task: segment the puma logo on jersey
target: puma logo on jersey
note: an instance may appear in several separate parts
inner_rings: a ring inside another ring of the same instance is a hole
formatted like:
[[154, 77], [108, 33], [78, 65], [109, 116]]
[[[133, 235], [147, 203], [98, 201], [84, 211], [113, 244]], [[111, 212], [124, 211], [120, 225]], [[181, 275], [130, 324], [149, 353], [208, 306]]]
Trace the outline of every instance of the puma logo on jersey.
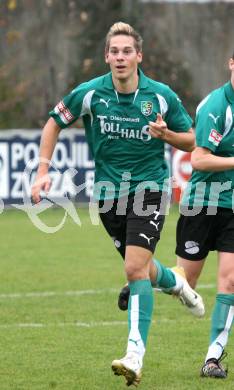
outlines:
[[99, 102], [105, 104], [108, 109], [109, 107], [109, 103], [110, 99], [107, 100], [107, 101], [102, 98], [100, 98]]
[[155, 238], [153, 237], [147, 237], [145, 234], [141, 233], [140, 232], [139, 236], [146, 239], [149, 245], [150, 245], [150, 240]]
[[209, 115], [207, 115], [213, 119], [215, 124], [216, 124], [218, 119], [220, 116], [215, 117], [212, 113], [209, 113]]

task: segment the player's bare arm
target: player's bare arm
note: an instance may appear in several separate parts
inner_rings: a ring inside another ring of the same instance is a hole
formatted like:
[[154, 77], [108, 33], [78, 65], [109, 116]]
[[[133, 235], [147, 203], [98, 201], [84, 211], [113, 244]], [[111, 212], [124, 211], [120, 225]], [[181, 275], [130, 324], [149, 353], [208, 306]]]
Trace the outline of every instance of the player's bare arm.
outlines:
[[202, 171], [210, 171], [215, 172], [234, 169], [234, 157], [223, 157], [212, 154], [211, 150], [201, 147], [196, 147], [191, 156], [191, 162], [193, 169], [199, 170]]
[[194, 132], [192, 128], [189, 129], [188, 132], [175, 132], [168, 129], [167, 124], [163, 119], [161, 115], [162, 114], [157, 114], [157, 118], [155, 122], [149, 122], [149, 127], [150, 125], [149, 132], [152, 137], [160, 139], [174, 147], [184, 151], [190, 152], [194, 149], [195, 145], [195, 137]]
[[49, 164], [55, 147], [60, 130], [60, 128], [52, 117], [47, 122], [43, 129], [42, 134], [40, 146], [39, 159], [39, 164], [37, 173], [31, 192], [32, 198], [35, 203], [37, 203], [41, 201], [40, 193], [43, 189], [47, 194], [51, 185], [51, 180], [48, 174]]

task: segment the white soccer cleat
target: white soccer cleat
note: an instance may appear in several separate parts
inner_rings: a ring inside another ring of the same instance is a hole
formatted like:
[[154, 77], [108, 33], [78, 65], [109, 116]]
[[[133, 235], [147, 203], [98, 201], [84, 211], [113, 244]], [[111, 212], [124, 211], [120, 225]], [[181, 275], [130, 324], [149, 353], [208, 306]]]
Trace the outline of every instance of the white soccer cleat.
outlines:
[[140, 382], [142, 374], [141, 370], [142, 366], [142, 364], [140, 360], [138, 355], [136, 353], [130, 352], [132, 353], [127, 353], [125, 357], [121, 359], [113, 361], [111, 366], [114, 373], [114, 374], [119, 376], [121, 375], [125, 377], [127, 386], [133, 385], [137, 387]]
[[179, 267], [178, 266], [171, 268], [171, 270], [174, 274], [176, 279], [176, 286], [173, 288], [172, 293], [177, 296], [178, 296], [180, 300], [188, 309], [194, 316], [199, 317], [203, 317], [205, 313], [205, 308], [202, 297], [194, 290], [190, 287], [186, 279], [185, 273], [183, 267]]

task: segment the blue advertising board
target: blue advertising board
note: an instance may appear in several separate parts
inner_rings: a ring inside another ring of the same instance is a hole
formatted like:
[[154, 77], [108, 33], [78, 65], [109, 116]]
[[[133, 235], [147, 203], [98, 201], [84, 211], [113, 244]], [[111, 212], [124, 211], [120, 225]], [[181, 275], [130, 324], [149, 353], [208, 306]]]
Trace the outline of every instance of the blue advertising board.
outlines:
[[[63, 197], [65, 193], [77, 202], [88, 202], [92, 194], [94, 175], [94, 163], [91, 157], [85, 137], [84, 130], [76, 129], [69, 129], [61, 132], [59, 139], [54, 152], [50, 170], [50, 175], [52, 179], [52, 186], [50, 192], [50, 196], [54, 199]], [[7, 205], [22, 203], [25, 190], [30, 197], [30, 191], [31, 185], [34, 180], [38, 164], [39, 146], [41, 134], [41, 130], [4, 130], [0, 132], [0, 199]]]

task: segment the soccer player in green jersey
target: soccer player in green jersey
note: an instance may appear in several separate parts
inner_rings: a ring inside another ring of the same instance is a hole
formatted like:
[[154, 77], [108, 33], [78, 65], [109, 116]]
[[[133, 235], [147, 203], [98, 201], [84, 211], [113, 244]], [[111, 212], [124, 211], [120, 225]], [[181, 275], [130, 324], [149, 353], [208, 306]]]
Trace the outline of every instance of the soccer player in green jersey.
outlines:
[[119, 252], [124, 259], [125, 272], [130, 291], [128, 311], [129, 332], [126, 357], [112, 361], [112, 368], [115, 374], [125, 376], [128, 385], [138, 385], [141, 378], [141, 372], [153, 307], [152, 285], [162, 287], [182, 298], [190, 309], [194, 310], [195, 315], [200, 315], [204, 310], [202, 298], [190, 288], [185, 278], [181, 276], [178, 269], [168, 269], [152, 258], [164, 221], [165, 180], [168, 176], [168, 171], [164, 156], [164, 142], [184, 150], [192, 150], [194, 146], [194, 134], [191, 128], [192, 121], [176, 94], [167, 86], [148, 78], [138, 67], [142, 60], [142, 38], [130, 25], [120, 22], [112, 26], [106, 37], [105, 60], [110, 67], [110, 72], [80, 85], [62, 99], [50, 113], [50, 118], [43, 129], [40, 148], [40, 161], [35, 182], [32, 188], [32, 196], [35, 202], [40, 202], [40, 190], [49, 191], [51, 182], [48, 172], [48, 167], [60, 130], [69, 126], [79, 117], [83, 118], [88, 143], [95, 161], [95, 179], [94, 194], [99, 203], [100, 218]]
[[209, 251], [217, 250], [218, 256], [217, 294], [211, 322], [210, 343], [203, 367], [201, 371], [201, 377], [223, 378], [227, 377], [227, 372], [220, 363], [225, 355], [224, 351], [233, 322], [234, 310], [234, 217], [233, 213], [234, 189], [234, 53], [229, 62], [229, 66], [231, 73], [231, 80], [218, 89], [210, 93], [198, 106], [196, 117], [196, 147], [192, 154], [191, 160], [193, 168], [193, 173], [184, 194], [181, 205], [181, 214], [177, 226], [177, 245], [176, 252], [178, 256], [178, 265], [183, 266], [190, 285], [194, 288], [200, 274]]

